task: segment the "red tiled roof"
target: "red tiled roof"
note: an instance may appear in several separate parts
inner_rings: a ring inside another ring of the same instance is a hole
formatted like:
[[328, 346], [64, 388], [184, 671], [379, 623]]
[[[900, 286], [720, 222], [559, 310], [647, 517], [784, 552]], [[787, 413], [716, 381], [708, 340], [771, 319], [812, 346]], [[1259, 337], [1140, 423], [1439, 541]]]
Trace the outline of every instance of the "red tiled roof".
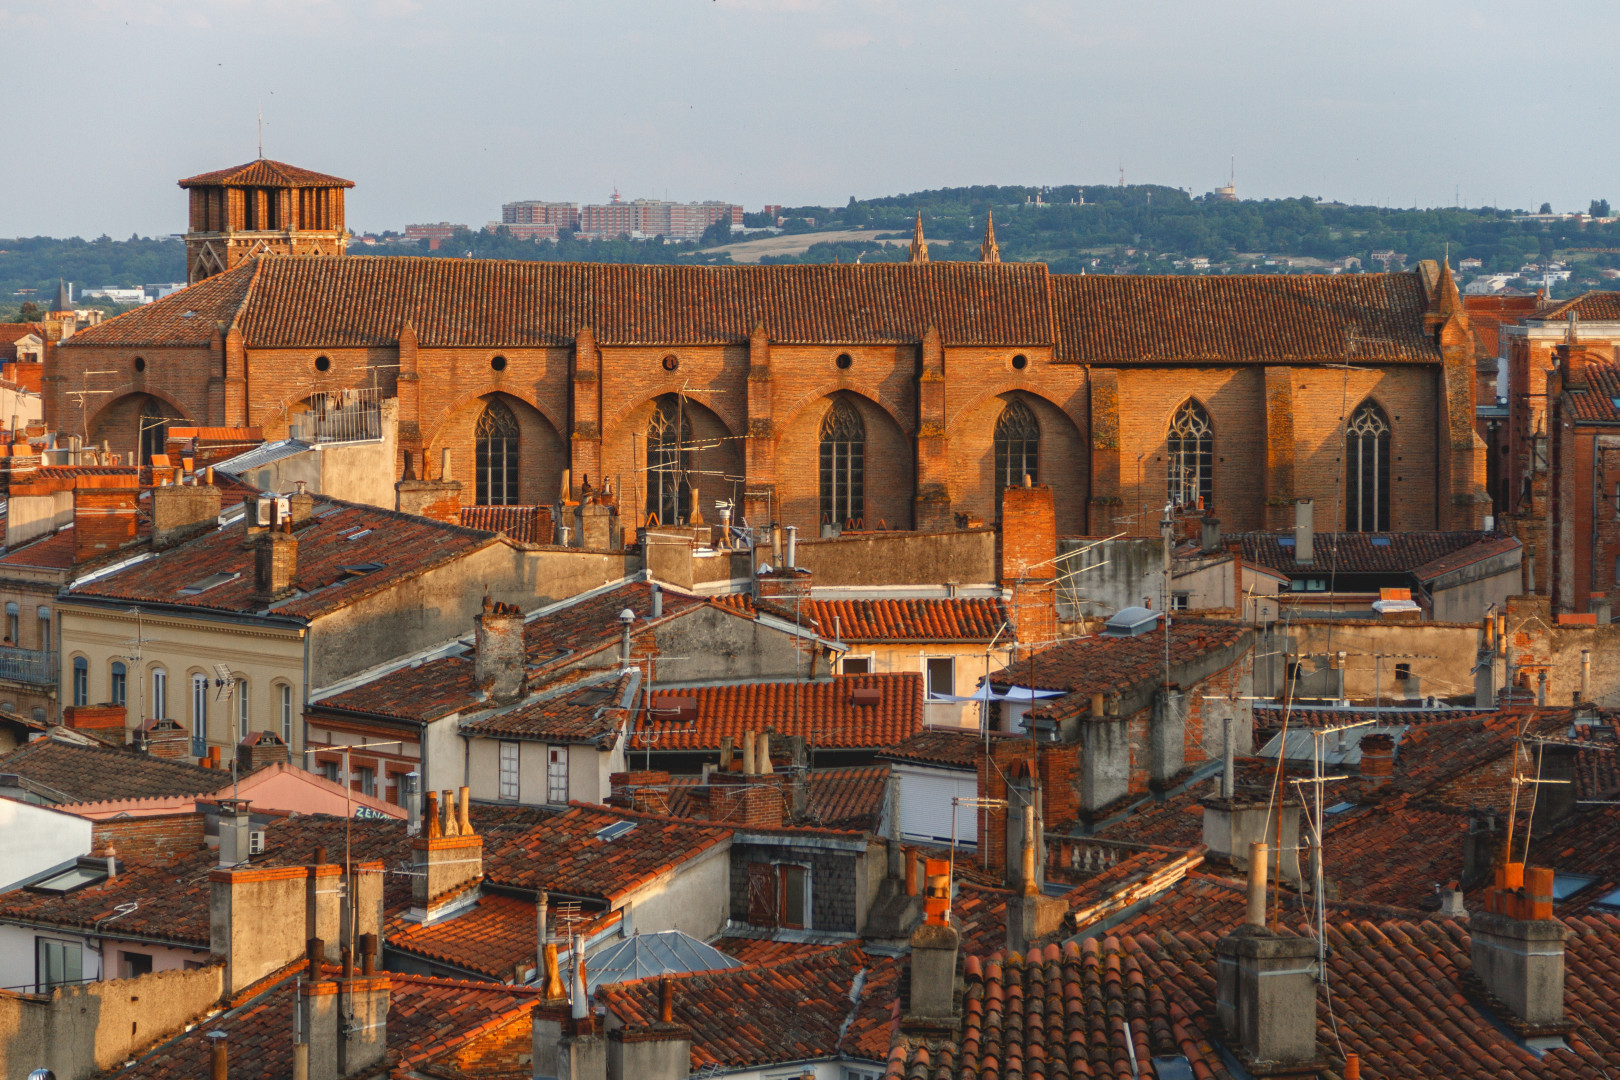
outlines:
[[[0, 895], [0, 920], [16, 920], [75, 928], [95, 928], [101, 921], [118, 918], [104, 927], [105, 934], [148, 937], [191, 948], [208, 949], [210, 942], [208, 870], [218, 861], [215, 853], [201, 850], [165, 864], [128, 864], [111, 880], [63, 894], [16, 890]], [[137, 905], [120, 915], [120, 905]]]
[[1314, 542], [1314, 562], [1304, 565], [1295, 562], [1295, 549], [1278, 542], [1292, 539], [1292, 532], [1249, 533], [1240, 535], [1244, 559], [1289, 574], [1320, 575], [1327, 572], [1385, 574], [1412, 573], [1425, 581], [1454, 568], [1519, 547], [1519, 540], [1479, 531], [1453, 532], [1357, 533], [1317, 533]]
[[13, 344], [23, 337], [34, 335], [43, 337], [44, 329], [43, 324], [36, 322], [0, 323], [0, 346]]
[[[613, 903], [730, 838], [731, 829], [686, 820], [576, 804], [571, 809], [519, 835], [492, 852], [486, 850], [484, 863], [485, 879], [493, 885], [532, 890], [541, 889]], [[636, 827], [610, 840], [599, 839], [596, 834], [621, 820], [634, 822]]]
[[15, 566], [25, 566], [44, 569], [67, 570], [74, 566], [75, 544], [76, 534], [71, 525], [38, 540], [32, 541], [1, 556], [0, 563]]
[[[248, 347], [393, 345], [408, 321], [423, 346], [568, 346], [586, 326], [605, 344], [741, 343], [759, 326], [775, 342], [911, 343], [935, 327], [946, 344], [1045, 345], [1052, 336], [1046, 265], [962, 263], [705, 267], [470, 260], [404, 257], [315, 256], [296, 259], [257, 258], [203, 282], [231, 279], [214, 290], [243, 294], [247, 301], [227, 311], [211, 302], [208, 310], [241, 330]], [[172, 296], [79, 333], [85, 345], [156, 341], [185, 330], [174, 322], [178, 310], [159, 310]]]
[[[524, 638], [530, 664], [544, 665], [547, 661], [566, 655], [571, 658], [590, 650], [618, 643], [621, 638], [620, 613], [627, 608], [637, 616], [632, 633], [639, 633], [652, 618], [652, 583], [637, 580], [593, 595], [587, 595], [527, 622], [524, 628]], [[662, 618], [669, 618], [705, 603], [702, 599], [661, 585]]]
[[[1215, 937], [1208, 933], [1125, 934], [1049, 947], [1027, 958], [967, 958], [960, 1038], [949, 1040], [897, 1037], [889, 1062], [888, 1078], [977, 1078], [995, 1076], [1012, 1061], [1061, 1063], [1071, 1075], [1129, 1076], [1155, 1056], [1186, 1056], [1195, 1077], [1230, 1079], [1233, 1075], [1214, 1039]], [[1464, 1080], [1596, 1077], [1620, 1060], [1616, 975], [1620, 973], [1620, 918], [1572, 920], [1566, 951], [1566, 1002], [1577, 1029], [1567, 1037], [1569, 1049], [1538, 1056], [1525, 1052], [1503, 1025], [1466, 998], [1463, 975], [1471, 971], [1467, 930], [1453, 922], [1335, 922], [1327, 929], [1333, 1015], [1320, 991], [1317, 996], [1319, 1053], [1337, 1062], [1340, 1048], [1358, 1053], [1366, 1077], [1445, 1076]]]
[[34, 740], [0, 757], [0, 773], [15, 774], [60, 793], [65, 803], [76, 803], [154, 797], [213, 793], [230, 784], [230, 773], [130, 751], [101, 746], [80, 746], [47, 737]]
[[[254, 601], [256, 549], [243, 544], [242, 524], [211, 531], [121, 571], [74, 588], [73, 596], [146, 602], [232, 612], [272, 611], [283, 616], [314, 618], [346, 606], [431, 569], [503, 541], [494, 536], [429, 519], [361, 505], [325, 500], [317, 503], [316, 515], [292, 531], [298, 542], [294, 595], [269, 607]], [[181, 590], [218, 573], [236, 573], [238, 577], [194, 595], [181, 595]], [[354, 569], [374, 563], [379, 569]]]
[[286, 187], [333, 187], [352, 188], [355, 182], [260, 157], [255, 160], [239, 166], [207, 172], [178, 181], [178, 186], [185, 188], [196, 186]]
[[492, 737], [543, 740], [556, 743], [587, 743], [610, 746], [631, 712], [621, 706], [633, 677], [630, 672], [604, 679], [595, 671], [555, 680], [553, 686], [537, 688], [537, 700], [529, 700], [516, 708], [462, 724], [463, 734]]
[[779, 963], [788, 960], [797, 959], [838, 946], [823, 944], [779, 941], [768, 938], [722, 937], [709, 943], [715, 948], [739, 960], [745, 965], [754, 966]]
[[[469, 910], [426, 924], [411, 922], [399, 915], [389, 921], [384, 931], [387, 947], [501, 981], [521, 982], [536, 964], [537, 942], [536, 901], [484, 893]], [[591, 937], [607, 923], [621, 918], [616, 914], [606, 918], [597, 917], [576, 930]]]
[[251, 260], [232, 270], [214, 275], [149, 304], [138, 307], [77, 333], [63, 345], [124, 346], [160, 345], [171, 346], [208, 346], [219, 324], [230, 326], [248, 293], [256, 260]]
[[1579, 321], [1620, 321], [1620, 291], [1590, 291], [1580, 296], [1535, 313], [1532, 318], [1549, 322], [1564, 322], [1572, 311], [1577, 315], [1577, 335], [1579, 335]]
[[549, 507], [503, 505], [499, 506], [465, 506], [460, 509], [460, 524], [465, 527], [504, 534], [514, 541], [521, 543], [550, 544], [553, 539], [549, 531], [551, 521]]
[[1517, 296], [1495, 295], [1463, 295], [1463, 303], [1478, 344], [1478, 355], [1495, 359], [1499, 354], [1501, 324], [1518, 324], [1521, 320], [1534, 316], [1538, 306], [1538, 299], [1532, 295]]
[[[537, 990], [389, 972], [390, 998], [386, 1030], [388, 1063], [402, 1075], [482, 1076], [509, 1080], [514, 1074], [493, 1063], [466, 1073], [449, 1061], [442, 1067], [426, 1063], [448, 1058], [474, 1038], [509, 1027], [527, 1049], [531, 1010], [539, 998]], [[235, 1009], [198, 1025], [176, 1038], [161, 1044], [116, 1075], [138, 1080], [208, 1080], [211, 1074], [210, 1031], [227, 1031], [230, 1080], [281, 1080], [292, 1075], [292, 1040], [288, 1034], [298, 988], [293, 977], [285, 977]], [[427, 1070], [419, 1074], [406, 1071], [426, 1065]]]
[[946, 599], [863, 600], [811, 600], [800, 606], [806, 625], [814, 625], [821, 635], [850, 643], [883, 642], [989, 642], [1010, 618], [1005, 605], [999, 598], [950, 598]]
[[[889, 771], [886, 765], [814, 770], [807, 773], [807, 808], [805, 824], [832, 829], [871, 831], [876, 829], [882, 815]], [[709, 804], [698, 776], [671, 777], [668, 790], [669, 810], [674, 817], [707, 817]]]
[[307, 711], [313, 722], [324, 711], [330, 709], [426, 722], [446, 716], [475, 704], [478, 700], [474, 680], [475, 665], [471, 656], [459, 655], [430, 660], [393, 671], [372, 681], [312, 703]]
[[1564, 399], [1576, 419], [1589, 421], [1612, 422], [1620, 421], [1620, 407], [1616, 407], [1615, 402], [1620, 396], [1620, 366], [1604, 362], [1588, 362], [1585, 367], [1588, 389], [1566, 389]]
[[[1092, 636], [1050, 647], [990, 675], [993, 687], [1019, 686], [1042, 690], [1062, 691], [1071, 697], [1085, 696], [1082, 704], [1089, 709], [1089, 695], [1095, 692], [1111, 693], [1163, 677], [1165, 658], [1165, 632], [1161, 623], [1153, 631], [1133, 637]], [[1252, 643], [1251, 629], [1241, 624], [1191, 619], [1175, 621], [1170, 630], [1170, 662], [1173, 667], [1195, 660], [1211, 651]]]
[[[694, 1073], [714, 1065], [730, 1070], [828, 1058], [837, 1055], [844, 1026], [854, 1011], [855, 976], [870, 964], [858, 944], [850, 944], [771, 964], [672, 977], [674, 1021], [692, 1031], [691, 1068]], [[660, 1008], [660, 978], [649, 978], [602, 987], [597, 994], [611, 1012], [627, 1024], [646, 1025], [657, 1021]]]
[[[656, 691], [651, 695], [654, 709], [672, 697], [695, 699], [698, 719], [690, 725], [652, 723], [654, 750], [717, 750], [722, 737], [731, 735], [739, 746], [745, 732], [772, 729], [779, 737], [804, 736], [808, 743], [823, 749], [881, 747], [895, 744], [922, 729], [924, 716], [922, 676], [914, 673], [838, 676], [828, 680], [731, 684]], [[878, 690], [878, 704], [856, 705], [852, 697], [857, 690]], [[632, 738], [632, 744], [639, 747], [645, 740]]]
[[1058, 360], [1082, 363], [1173, 363], [1438, 362], [1438, 348], [1422, 322], [1427, 303], [1418, 272], [1353, 275], [1173, 276], [1101, 275], [1053, 275], [1052, 286]]
[[[985, 740], [984, 733], [948, 728], [928, 728], [882, 751], [881, 755], [884, 759], [973, 770], [982, 754]], [[993, 740], [1027, 738], [1015, 734], [992, 731], [988, 737]]]

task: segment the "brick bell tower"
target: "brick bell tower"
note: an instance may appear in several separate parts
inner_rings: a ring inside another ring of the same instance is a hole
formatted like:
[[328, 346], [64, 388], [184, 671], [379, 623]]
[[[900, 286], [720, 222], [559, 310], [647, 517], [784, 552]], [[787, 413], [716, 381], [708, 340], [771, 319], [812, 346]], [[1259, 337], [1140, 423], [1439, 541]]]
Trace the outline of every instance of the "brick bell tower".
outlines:
[[342, 255], [347, 250], [343, 191], [354, 186], [352, 181], [310, 171], [261, 157], [242, 166], [197, 175], [178, 182], [190, 196], [189, 227], [186, 236], [188, 284], [232, 268], [255, 255]]

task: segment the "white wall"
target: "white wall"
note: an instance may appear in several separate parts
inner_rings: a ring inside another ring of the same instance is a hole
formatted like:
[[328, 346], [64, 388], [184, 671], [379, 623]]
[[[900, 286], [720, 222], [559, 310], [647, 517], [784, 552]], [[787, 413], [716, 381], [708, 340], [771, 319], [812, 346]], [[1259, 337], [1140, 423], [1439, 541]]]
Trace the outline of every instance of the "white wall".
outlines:
[[[977, 798], [977, 778], [975, 773], [896, 763], [891, 766], [891, 774], [900, 785], [900, 813], [902, 837], [906, 839], [948, 843], [952, 834], [952, 798]], [[957, 807], [955, 817], [957, 843], [977, 844], [977, 810], [971, 807]]]
[[35, 805], [7, 799], [0, 799], [0, 891], [10, 890], [20, 881], [90, 852], [93, 826], [88, 819]]
[[[89, 937], [75, 932], [0, 923], [0, 988], [35, 993], [33, 981], [36, 976], [36, 937], [80, 943], [82, 951], [82, 974], [85, 981], [119, 977], [119, 953], [125, 951], [142, 953], [153, 957], [153, 972], [184, 969], [187, 963], [207, 963], [211, 957], [207, 949], [194, 950], [148, 943]], [[108, 972], [103, 973], [101, 952], [105, 954]]]
[[619, 907], [630, 907], [631, 932], [652, 933], [676, 929], [705, 941], [713, 938], [728, 921], [730, 906], [730, 843], [728, 839], [714, 845], [691, 861], [629, 896]]

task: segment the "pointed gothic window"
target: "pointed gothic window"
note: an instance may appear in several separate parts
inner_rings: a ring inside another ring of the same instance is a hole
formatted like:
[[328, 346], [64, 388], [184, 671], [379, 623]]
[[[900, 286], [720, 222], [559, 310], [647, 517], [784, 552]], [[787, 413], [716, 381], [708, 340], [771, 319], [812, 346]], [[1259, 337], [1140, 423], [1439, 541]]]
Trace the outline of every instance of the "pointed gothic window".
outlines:
[[1021, 401], [1013, 400], [1003, 409], [995, 429], [994, 446], [997, 494], [1006, 487], [1021, 486], [1026, 475], [1032, 483], [1038, 483], [1038, 448], [1040, 433], [1038, 421], [1028, 406]]
[[139, 443], [141, 464], [149, 465], [154, 454], [161, 454], [165, 453], [169, 419], [163, 415], [155, 401], [149, 399], [143, 407], [139, 420]]
[[684, 404], [677, 396], [671, 395], [660, 399], [649, 423], [647, 434], [647, 513], [656, 516], [660, 525], [676, 525], [688, 520], [691, 512], [691, 490], [689, 476], [691, 468], [690, 426], [685, 414]]
[[1347, 499], [1346, 527], [1350, 532], [1386, 532], [1390, 526], [1390, 451], [1392, 428], [1382, 410], [1374, 402], [1366, 401], [1352, 415], [1346, 427]]
[[475, 476], [476, 502], [481, 505], [505, 505], [519, 503], [519, 428], [516, 418], [508, 406], [498, 400], [491, 400], [477, 422], [475, 433]]
[[820, 511], [822, 523], [861, 528], [864, 516], [864, 460], [865, 438], [864, 423], [857, 409], [845, 399], [835, 401], [822, 423], [820, 434]]
[[1210, 509], [1213, 505], [1213, 434], [1209, 416], [1203, 407], [1190, 398], [1177, 409], [1169, 426], [1167, 444], [1169, 497], [1171, 502], [1181, 507]]

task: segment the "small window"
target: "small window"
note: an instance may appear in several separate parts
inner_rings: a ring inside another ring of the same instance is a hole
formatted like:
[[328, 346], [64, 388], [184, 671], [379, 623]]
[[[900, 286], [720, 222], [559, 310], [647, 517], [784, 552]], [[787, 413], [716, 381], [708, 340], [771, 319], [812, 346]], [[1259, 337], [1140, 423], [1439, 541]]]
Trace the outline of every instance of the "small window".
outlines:
[[19, 607], [16, 602], [7, 602], [6, 607], [6, 636], [4, 644], [17, 647], [20, 643], [20, 620]]
[[323, 777], [335, 783], [341, 783], [341, 764], [337, 761], [325, 761], [320, 763], [320, 772]]
[[1590, 875], [1559, 873], [1555, 871], [1553, 885], [1553, 900], [1561, 903], [1596, 882], [1598, 878]]
[[1355, 803], [1347, 801], [1341, 801], [1325, 809], [1325, 813], [1335, 815], [1339, 815], [1347, 812], [1355, 808]]
[[166, 672], [162, 667], [152, 669], [152, 719], [167, 719], [167, 683]]
[[1600, 898], [1592, 903], [1593, 909], [1613, 912], [1620, 912], [1620, 889], [1616, 889]]
[[82, 947], [80, 943], [42, 938], [36, 938], [36, 989], [40, 992], [47, 992], [56, 986], [75, 985], [83, 981], [82, 970]]
[[1190, 608], [1190, 598], [1189, 593], [1181, 592], [1171, 594], [1170, 601], [1170, 607], [1172, 611], [1188, 611]]
[[236, 699], [237, 715], [237, 729], [235, 733], [233, 742], [239, 743], [251, 732], [250, 717], [251, 713], [248, 680], [238, 677], [235, 682], [234, 695]]
[[1411, 664], [1402, 662], [1395, 665], [1395, 678], [1399, 681], [1409, 680], [1411, 677]]
[[679, 365], [679, 361], [677, 357], [673, 355], [667, 355], [662, 358], [661, 364], [664, 370], [671, 372], [677, 371]]
[[841, 660], [841, 673], [845, 675], [866, 674], [871, 673], [871, 657], [867, 656], [846, 657]]
[[331, 362], [328, 356], [322, 355], [315, 358], [314, 365], [317, 371], [324, 372], [328, 371], [331, 366]]
[[851, 355], [847, 353], [841, 353], [836, 358], [835, 363], [837, 368], [841, 370], [847, 370], [853, 367], [853, 359]]
[[51, 609], [42, 605], [37, 611], [39, 634], [39, 643], [38, 648], [42, 651], [52, 651], [53, 639], [51, 629]]
[[808, 924], [807, 916], [808, 902], [807, 890], [808, 879], [805, 868], [797, 865], [781, 865], [779, 869], [779, 899], [780, 903], [778, 924], [785, 928], [806, 928]]
[[129, 951], [119, 951], [119, 978], [132, 978], [152, 973], [153, 968], [153, 956], [149, 954]]
[[357, 766], [352, 784], [353, 789], [367, 796], [376, 796], [376, 774], [374, 768]]
[[88, 661], [85, 657], [75, 657], [73, 661], [72, 688], [72, 702], [74, 706], [88, 706], [89, 690]]
[[1371, 546], [1383, 547], [1387, 547], [1391, 546], [1391, 538], [1387, 536], [1375, 536], [1370, 539]]
[[110, 699], [111, 703], [118, 706], [124, 706], [127, 702], [127, 667], [122, 661], [115, 661], [111, 666], [111, 675], [110, 684], [111, 688]]
[[1028, 357], [1024, 354], [1017, 354], [1012, 357], [1011, 365], [1016, 370], [1024, 370], [1028, 364]]
[[283, 741], [291, 748], [292, 744], [293, 711], [292, 692], [290, 685], [282, 684], [279, 688], [281, 733]]
[[493, 371], [500, 372], [505, 370], [507, 366], [507, 358], [502, 355], [496, 355], [491, 360], [491, 367]]
[[569, 794], [568, 775], [568, 749], [565, 745], [548, 747], [547, 772], [547, 803], [565, 805], [568, 801]]
[[515, 742], [500, 742], [499, 747], [499, 766], [498, 791], [500, 799], [506, 801], [517, 801], [520, 796], [520, 745]]
[[954, 658], [948, 657], [935, 657], [926, 659], [927, 691], [929, 696], [936, 698], [953, 696], [955, 691]]
[[134, 370], [139, 373], [145, 371], [147, 363], [144, 357], [140, 356], [136, 356], [133, 361]]

